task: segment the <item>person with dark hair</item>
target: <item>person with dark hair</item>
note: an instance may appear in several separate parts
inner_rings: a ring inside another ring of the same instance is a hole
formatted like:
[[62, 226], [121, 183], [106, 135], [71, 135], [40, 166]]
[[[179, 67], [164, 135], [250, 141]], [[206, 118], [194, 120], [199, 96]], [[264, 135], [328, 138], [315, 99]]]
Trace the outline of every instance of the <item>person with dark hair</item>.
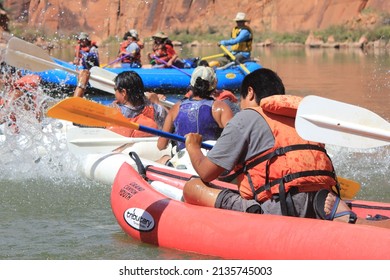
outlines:
[[[233, 210], [245, 212], [316, 218], [312, 202], [317, 191], [321, 189], [330, 189], [337, 183], [333, 165], [322, 144], [306, 141], [300, 138], [294, 128], [295, 116], [300, 97], [285, 95], [285, 88], [279, 76], [271, 70], [264, 68], [254, 71], [246, 76], [242, 83], [240, 105], [242, 110], [234, 116], [223, 131], [213, 148], [206, 156], [200, 151], [202, 135], [191, 133], [186, 136], [186, 148], [193, 166], [200, 178], [189, 181], [185, 186], [183, 195], [186, 202], [199, 205]], [[237, 178], [238, 191], [223, 189], [216, 189], [209, 186], [208, 182], [221, 177], [226, 172], [231, 172], [223, 178], [229, 181]]]
[[[212, 94], [211, 97], [212, 97], [216, 100], [221, 100], [227, 104], [230, 108], [232, 111], [233, 115], [234, 115], [239, 112], [239, 108], [238, 101], [237, 97], [231, 91], [223, 89], [215, 89]], [[198, 66], [204, 66], [209, 67], [209, 63], [205, 60], [200, 60], [198, 64]], [[193, 90], [189, 89], [185, 96], [186, 98], [190, 98], [192, 95], [192, 91]]]
[[[133, 122], [146, 126], [158, 129], [161, 129], [164, 123], [165, 118], [167, 114], [166, 110], [160, 105], [149, 101], [144, 92], [144, 85], [140, 76], [134, 71], [125, 71], [118, 74], [115, 79], [115, 101], [111, 106], [118, 108], [124, 116], [128, 118]], [[151, 136], [150, 134], [146, 134], [143, 132], [127, 128], [117, 127], [110, 127], [109, 129], [128, 137], [138, 137]]]
[[[190, 82], [192, 93], [191, 97], [185, 98], [174, 105], [170, 110], [165, 121], [163, 128], [164, 131], [177, 134], [184, 137], [187, 133], [194, 132], [202, 134], [205, 140], [215, 140], [219, 137], [222, 130], [226, 125], [228, 121], [232, 118], [233, 114], [229, 106], [222, 101], [216, 101], [211, 97], [216, 87], [217, 81], [215, 72], [212, 68], [204, 66], [198, 66], [193, 72]], [[160, 136], [157, 146], [161, 150], [166, 148], [169, 140]], [[185, 147], [184, 143], [177, 143], [177, 150], [179, 151]]]
[[138, 37], [138, 33], [135, 29], [131, 29], [131, 30], [126, 32], [123, 37], [123, 41], [120, 45], [119, 54], [118, 52], [118, 57], [123, 58], [119, 61], [121, 62], [121, 67], [140, 68], [142, 67], [141, 58], [141, 50], [144, 46], [142, 41], [140, 41]]
[[186, 64], [183, 60], [179, 58], [175, 50], [172, 42], [165, 33], [160, 31], [153, 35], [152, 37], [154, 41], [152, 48], [152, 52], [149, 52], [147, 55], [151, 64], [153, 68], [168, 68], [174, 66], [180, 68], [187, 68]]
[[[184, 185], [183, 198], [185, 202], [198, 205], [258, 214], [269, 214], [331, 220], [353, 224], [355, 223], [390, 228], [390, 220], [386, 217], [380, 220], [371, 220], [359, 218], [340, 197], [340, 191], [332, 161], [328, 155], [323, 144], [304, 140], [297, 134], [294, 126], [297, 108], [302, 98], [297, 96], [285, 95], [285, 88], [279, 76], [271, 70], [264, 68], [254, 71], [246, 76], [242, 82], [240, 106], [242, 110], [232, 118], [211, 150], [205, 156], [201, 150], [202, 136], [195, 133], [186, 134], [186, 148], [193, 167], [200, 178], [192, 179]], [[228, 180], [237, 179], [238, 190], [214, 188], [208, 183], [217, 178]], [[231, 171], [227, 176], [225, 171]], [[335, 186], [336, 192], [332, 191]]]

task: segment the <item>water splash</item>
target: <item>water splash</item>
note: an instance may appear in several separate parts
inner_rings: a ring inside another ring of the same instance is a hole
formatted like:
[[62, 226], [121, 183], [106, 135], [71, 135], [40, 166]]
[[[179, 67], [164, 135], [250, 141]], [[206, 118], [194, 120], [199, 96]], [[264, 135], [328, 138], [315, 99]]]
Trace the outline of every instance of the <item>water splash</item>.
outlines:
[[386, 146], [377, 148], [359, 150], [327, 145], [327, 149], [330, 154], [338, 176], [340, 176], [359, 182], [361, 185], [361, 191], [359, 194], [359, 198], [390, 202], [390, 177], [387, 175], [390, 174], [390, 147]]
[[27, 180], [33, 178], [43, 177], [56, 181], [64, 177], [72, 177], [77, 168], [74, 163], [76, 162], [73, 155], [68, 151], [65, 131], [69, 123], [58, 120], [45, 117], [46, 111], [50, 105], [55, 103], [60, 100], [47, 95], [42, 87], [38, 87], [33, 93], [34, 96], [27, 92], [13, 102], [10, 102], [10, 86], [14, 77], [10, 80], [8, 80], [0, 94], [0, 98], [8, 104], [1, 109], [2, 123], [0, 129], [0, 180]]

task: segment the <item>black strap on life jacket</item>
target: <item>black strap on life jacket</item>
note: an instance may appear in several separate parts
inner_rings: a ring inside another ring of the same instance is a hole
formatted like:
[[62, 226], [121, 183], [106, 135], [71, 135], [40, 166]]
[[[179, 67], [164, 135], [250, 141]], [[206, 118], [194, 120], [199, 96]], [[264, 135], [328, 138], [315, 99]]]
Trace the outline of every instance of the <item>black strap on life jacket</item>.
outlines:
[[[258, 194], [264, 191], [271, 191], [271, 187], [279, 184], [279, 197], [282, 214], [286, 216], [295, 216], [297, 215], [292, 198], [292, 195], [298, 192], [298, 188], [293, 191], [294, 187], [288, 192], [286, 192], [285, 184], [299, 178], [313, 176], [328, 176], [332, 178], [336, 181], [336, 188], [339, 196], [340, 190], [335, 173], [335, 170], [330, 171], [326, 170], [309, 170], [288, 174], [276, 180], [270, 181], [269, 176], [272, 159], [292, 151], [303, 150], [317, 150], [325, 153], [330, 160], [331, 160], [325, 149], [317, 145], [307, 144], [298, 144], [279, 148], [274, 151], [255, 160], [244, 166], [229, 177], [237, 177], [239, 173], [244, 173], [247, 177], [248, 182], [251, 188], [253, 195], [253, 199], [261, 203], [257, 199]], [[267, 161], [266, 165], [265, 184], [256, 190], [248, 170], [261, 163]]]
[[288, 152], [292, 151], [301, 150], [315, 150], [324, 152], [327, 156], [326, 150], [323, 148], [317, 145], [307, 144], [298, 144], [296, 145], [291, 145], [286, 147], [282, 147], [277, 149], [274, 151], [256, 159], [248, 164], [244, 166], [232, 173], [227, 175], [220, 179], [223, 181], [229, 182], [237, 178], [237, 176], [243, 173], [245, 173], [250, 169], [265, 161], [269, 160], [277, 156], [284, 155]]

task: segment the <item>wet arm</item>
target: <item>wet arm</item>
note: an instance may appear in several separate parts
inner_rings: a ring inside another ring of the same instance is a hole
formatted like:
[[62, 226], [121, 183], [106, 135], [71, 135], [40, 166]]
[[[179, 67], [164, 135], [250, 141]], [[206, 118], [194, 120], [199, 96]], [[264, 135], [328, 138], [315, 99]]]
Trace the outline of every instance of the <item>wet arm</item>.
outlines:
[[225, 102], [221, 101], [216, 101], [213, 103], [212, 110], [213, 118], [215, 119], [218, 124], [220, 128], [224, 128], [228, 122], [233, 116], [233, 113], [231, 109]]

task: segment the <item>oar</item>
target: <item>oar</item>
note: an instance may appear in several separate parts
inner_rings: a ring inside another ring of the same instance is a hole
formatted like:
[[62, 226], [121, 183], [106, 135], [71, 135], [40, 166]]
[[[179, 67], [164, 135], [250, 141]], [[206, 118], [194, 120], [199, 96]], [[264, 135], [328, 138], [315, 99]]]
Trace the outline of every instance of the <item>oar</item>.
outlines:
[[16, 37], [12, 37], [8, 42], [4, 58], [6, 63], [15, 67], [28, 70], [33, 71], [39, 72], [44, 71], [51, 69], [62, 69], [73, 74], [77, 75], [78, 71], [58, 64], [54, 62], [47, 52], [46, 52], [41, 48]]
[[157, 137], [126, 137], [116, 133], [104, 128], [80, 127], [75, 126], [67, 131], [67, 139], [68, 147], [70, 152], [76, 155], [83, 155], [87, 154], [104, 153], [108, 153], [113, 151], [124, 145], [130, 145], [138, 143], [151, 142], [155, 142], [157, 146]]
[[371, 148], [383, 146], [390, 144], [390, 123], [378, 115], [364, 108], [349, 104], [329, 99], [316, 96], [306, 96], [301, 102], [298, 109], [295, 124], [296, 130], [301, 137], [307, 140], [323, 143], [353, 148]]
[[[31, 71], [37, 72], [46, 71], [52, 69], [61, 69], [68, 72], [73, 74], [78, 75], [79, 71], [59, 64], [54, 62], [52, 58], [48, 53], [41, 48], [33, 44], [27, 42], [16, 37], [12, 37], [9, 41], [6, 49], [5, 58], [6, 63], [15, 67]], [[102, 85], [108, 81], [106, 79], [102, 79], [99, 77], [91, 75], [89, 79], [98, 82]]]
[[221, 57], [225, 55], [225, 53], [221, 53], [221, 54], [212, 55], [210, 56], [202, 57], [201, 60], [207, 60], [215, 58]]
[[224, 45], [220, 45], [221, 49], [234, 61], [241, 67], [246, 74], [249, 74], [250, 72], [245, 65], [239, 62], [236, 58]]
[[[49, 109], [47, 113], [49, 117], [61, 119], [84, 125], [100, 127], [115, 126], [120, 126], [142, 131], [148, 133], [181, 142], [185, 142], [185, 138], [181, 136], [144, 126], [130, 121], [122, 115], [120, 111], [115, 108], [110, 107], [91, 101], [78, 97], [71, 97], [61, 101]], [[208, 149], [212, 149], [212, 146], [202, 142], [202, 148]]]
[[[5, 58], [5, 62], [15, 67], [36, 72], [46, 71], [52, 69], [61, 69], [75, 75], [79, 75], [79, 71], [55, 63], [48, 53], [41, 48], [35, 45], [20, 39], [16, 37], [12, 37], [9, 41], [6, 49]], [[117, 75], [114, 73], [95, 66], [94, 69], [102, 69], [103, 73], [90, 71], [91, 73], [89, 80], [92, 87], [114, 94], [114, 84], [113, 80]], [[169, 108], [173, 106], [173, 103], [168, 101], [159, 101], [165, 106]]]
[[185, 74], [190, 77], [191, 77], [191, 74], [188, 73], [177, 67], [173, 65], [169, 66], [168, 65], [167, 62], [155, 56], [152, 56], [153, 58], [162, 63], [166, 65], [169, 67], [171, 67]]
[[106, 65], [102, 68], [106, 68], [111, 65], [131, 55], [131, 53], [129, 53], [125, 55], [114, 60], [110, 62]]
[[99, 89], [107, 92], [113, 94], [115, 94], [114, 85], [115, 87], [114, 79], [116, 78], [117, 74], [113, 72], [104, 69], [96, 66], [95, 66], [90, 69], [91, 76], [100, 77], [100, 81], [94, 80], [90, 80], [90, 82], [91, 86], [95, 88], [99, 88]]
[[[96, 66], [95, 66], [90, 69], [91, 76], [97, 77], [100, 79], [90, 80], [90, 82], [91, 86], [107, 92], [113, 94], [115, 94], [114, 85], [115, 85], [114, 80], [116, 78], [117, 74], [113, 72], [104, 69]], [[167, 100], [160, 100], [160, 103], [165, 106], [165, 107], [170, 108], [174, 105], [174, 103]]]

